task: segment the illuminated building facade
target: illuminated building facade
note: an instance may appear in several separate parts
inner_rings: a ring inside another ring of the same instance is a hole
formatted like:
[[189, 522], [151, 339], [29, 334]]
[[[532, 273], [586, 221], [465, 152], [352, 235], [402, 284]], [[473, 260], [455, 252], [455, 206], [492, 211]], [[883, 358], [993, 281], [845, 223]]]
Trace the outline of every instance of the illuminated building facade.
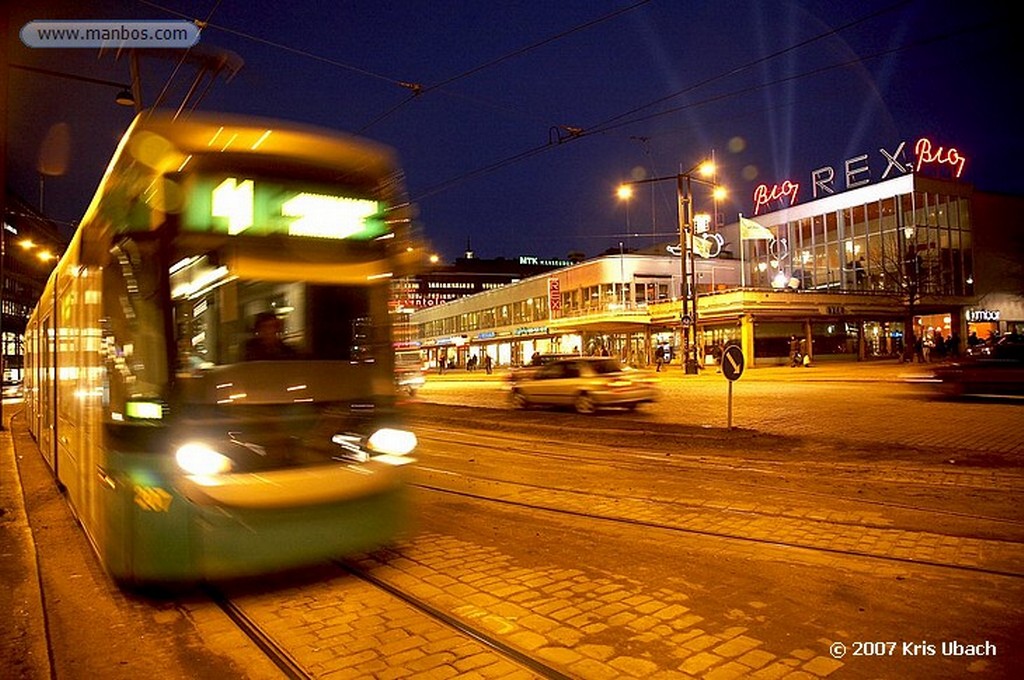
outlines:
[[568, 259], [548, 259], [531, 256], [521, 256], [517, 258], [503, 258], [483, 259], [475, 257], [471, 250], [467, 250], [464, 257], [456, 258], [453, 264], [435, 265], [418, 274], [396, 283], [396, 291], [401, 307], [410, 310], [418, 310], [443, 304], [468, 296], [499, 288], [532, 276], [574, 264]]
[[[785, 363], [791, 337], [802, 338], [815, 361], [906, 356], [914, 338], [937, 338], [962, 348], [973, 331], [983, 340], [989, 333], [1020, 330], [1024, 323], [1021, 305], [1021, 267], [1024, 258], [1019, 217], [1022, 200], [981, 195], [955, 177], [938, 178], [908, 171], [878, 182], [863, 182], [840, 193], [824, 191], [815, 200], [763, 211], [796, 196], [795, 183], [763, 195], [777, 197], [761, 204], [753, 220], [744, 219], [721, 229], [726, 247], [717, 257], [695, 259], [697, 346], [704, 356], [728, 341], [740, 344], [750, 366]], [[670, 256], [626, 254], [599, 258], [416, 313], [412, 317], [429, 358], [442, 355], [455, 358], [457, 366], [473, 354], [488, 353], [499, 366], [527, 362], [534, 351], [592, 353], [604, 350], [638, 366], [650, 363], [657, 344], [678, 347], [682, 323], [679, 260]]]
[[[631, 363], [645, 364], [657, 343], [676, 347], [679, 343], [680, 263], [678, 255], [623, 253], [599, 257], [414, 313], [411, 321], [418, 329], [428, 366], [444, 358], [461, 367], [473, 356], [490, 355], [496, 365], [519, 365], [528, 362], [534, 353], [609, 353]], [[739, 261], [722, 258], [697, 261], [698, 291], [725, 290], [739, 286]], [[675, 319], [663, 324], [652, 324], [652, 309], [676, 309]]]
[[0, 347], [2, 351], [3, 381], [21, 381], [22, 375], [25, 329], [28, 317], [39, 298], [54, 263], [64, 248], [64, 241], [55, 225], [20, 198], [9, 193], [6, 197], [5, 216], [0, 247], [0, 306], [2, 313], [0, 320]]

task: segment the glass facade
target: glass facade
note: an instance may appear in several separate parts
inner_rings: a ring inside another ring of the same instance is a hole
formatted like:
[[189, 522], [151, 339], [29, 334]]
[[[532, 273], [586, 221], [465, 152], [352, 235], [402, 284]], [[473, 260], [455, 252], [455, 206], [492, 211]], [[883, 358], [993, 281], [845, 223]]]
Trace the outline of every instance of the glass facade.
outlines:
[[806, 216], [789, 218], [790, 211], [775, 213], [786, 221], [772, 222], [772, 214], [758, 219], [776, 235], [775, 240], [747, 241], [748, 280], [755, 287], [841, 292], [850, 291], [921, 296], [973, 296], [973, 260], [969, 198], [948, 193], [915, 190], [908, 193], [887, 196]]

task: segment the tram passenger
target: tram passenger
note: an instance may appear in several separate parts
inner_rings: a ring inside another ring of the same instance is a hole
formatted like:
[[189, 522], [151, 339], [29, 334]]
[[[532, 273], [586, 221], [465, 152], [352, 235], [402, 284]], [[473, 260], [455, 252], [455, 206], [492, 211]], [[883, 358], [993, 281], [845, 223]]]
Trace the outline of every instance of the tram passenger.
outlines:
[[295, 350], [284, 342], [281, 336], [283, 329], [283, 322], [273, 311], [265, 311], [257, 314], [253, 328], [253, 337], [246, 342], [245, 351], [245, 357], [247, 361], [260, 360], [278, 360], [295, 358], [296, 354]]

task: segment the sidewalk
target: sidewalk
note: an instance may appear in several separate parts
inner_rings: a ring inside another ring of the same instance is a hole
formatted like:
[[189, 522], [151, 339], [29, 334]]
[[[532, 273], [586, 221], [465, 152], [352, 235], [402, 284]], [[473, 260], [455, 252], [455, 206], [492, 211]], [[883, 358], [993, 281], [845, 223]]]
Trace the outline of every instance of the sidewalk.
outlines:
[[20, 473], [17, 465], [10, 426], [11, 411], [21, 408], [8, 401], [3, 404], [5, 427], [0, 433], [0, 580], [4, 585], [0, 595], [0, 612], [5, 612], [0, 621], [0, 672], [3, 677], [42, 680], [52, 677], [46, 641], [46, 626], [42, 603], [40, 581], [34, 539], [26, 513]]

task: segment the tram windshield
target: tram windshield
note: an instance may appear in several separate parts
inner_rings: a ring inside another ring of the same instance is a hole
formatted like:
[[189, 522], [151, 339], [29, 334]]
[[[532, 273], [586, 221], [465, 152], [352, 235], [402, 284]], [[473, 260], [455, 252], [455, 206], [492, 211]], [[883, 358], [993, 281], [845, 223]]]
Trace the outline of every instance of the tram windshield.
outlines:
[[171, 267], [170, 283], [174, 314], [178, 373], [247, 361], [293, 360], [363, 361], [375, 357], [389, 347], [388, 327], [381, 313], [386, 313], [387, 287], [378, 285], [325, 284], [288, 280], [264, 280], [245, 278], [233, 274], [229, 266], [218, 263], [210, 253], [181, 259]]

